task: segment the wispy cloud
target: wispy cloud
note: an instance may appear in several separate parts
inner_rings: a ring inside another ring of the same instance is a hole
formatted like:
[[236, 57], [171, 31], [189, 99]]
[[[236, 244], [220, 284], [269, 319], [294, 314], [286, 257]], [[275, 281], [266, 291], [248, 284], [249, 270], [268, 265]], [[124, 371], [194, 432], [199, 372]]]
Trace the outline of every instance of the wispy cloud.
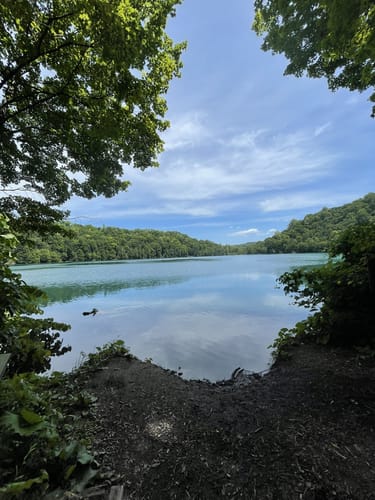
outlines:
[[259, 229], [255, 228], [249, 228], [251, 229], [242, 230], [231, 233], [229, 234], [232, 236], [245, 236], [257, 234], [260, 232]]
[[330, 207], [337, 206], [351, 201], [356, 198], [360, 198], [361, 194], [337, 194], [317, 191], [311, 192], [310, 190], [293, 194], [281, 195], [275, 196], [264, 200], [259, 203], [260, 208], [265, 212], [274, 212], [286, 210], [300, 209], [313, 208], [320, 209], [325, 206]]
[[190, 148], [196, 146], [206, 139], [209, 133], [204, 124], [204, 115], [199, 112], [192, 112], [176, 118], [170, 118], [171, 126], [162, 136], [165, 143], [165, 150], [168, 151], [184, 148]]
[[[133, 170], [129, 172], [130, 179], [137, 188], [154, 196], [161, 200], [168, 200], [180, 203], [190, 200], [197, 202], [224, 196], [251, 194], [269, 190], [300, 185], [325, 176], [329, 173], [334, 164], [335, 156], [319, 148], [312, 139], [310, 132], [294, 134], [280, 134], [264, 138], [260, 141], [250, 140], [245, 143], [243, 134], [231, 137], [224, 142], [224, 138], [212, 140], [210, 146], [213, 152], [208, 159], [195, 158], [195, 151], [188, 151], [184, 147], [182, 152], [161, 157], [161, 167], [157, 170], [151, 169], [141, 173]], [[250, 137], [257, 138], [257, 132], [251, 132]], [[242, 147], [234, 145], [240, 142]]]
[[331, 123], [330, 122], [326, 122], [326, 123], [322, 125], [315, 128], [314, 132], [314, 136], [317, 137], [318, 137], [325, 132], [325, 131], [331, 127]]
[[253, 131], [241, 133], [232, 137], [228, 140], [223, 140], [223, 143], [228, 146], [231, 146], [235, 148], [242, 148], [255, 147], [256, 139], [266, 132], [265, 128]]
[[[90, 205], [99, 216], [105, 209], [105, 216], [118, 219], [127, 216], [186, 215], [192, 217], [211, 217], [233, 213], [249, 205], [258, 206], [253, 197], [265, 191], [270, 192], [296, 188], [324, 178], [330, 174], [335, 165], [336, 157], [329, 152], [319, 147], [311, 130], [290, 134], [274, 134], [270, 131], [261, 130], [245, 131], [235, 134], [223, 133], [218, 135], [204, 127], [205, 140], [210, 152], [205, 158], [201, 147], [191, 147], [194, 136], [198, 140], [199, 130], [203, 130], [199, 123], [185, 117], [181, 119], [181, 123], [185, 123], [187, 134], [179, 136], [184, 127], [180, 127], [169, 142], [174, 147], [160, 157], [160, 169], [147, 169], [142, 172], [129, 168], [124, 175], [132, 184], [127, 193], [123, 193], [112, 199]], [[303, 198], [285, 201], [283, 197], [277, 196], [261, 201], [260, 208], [266, 212], [278, 210], [286, 203], [290, 206], [299, 206], [304, 202]], [[75, 199], [69, 206], [76, 212], [79, 207], [88, 206]]]

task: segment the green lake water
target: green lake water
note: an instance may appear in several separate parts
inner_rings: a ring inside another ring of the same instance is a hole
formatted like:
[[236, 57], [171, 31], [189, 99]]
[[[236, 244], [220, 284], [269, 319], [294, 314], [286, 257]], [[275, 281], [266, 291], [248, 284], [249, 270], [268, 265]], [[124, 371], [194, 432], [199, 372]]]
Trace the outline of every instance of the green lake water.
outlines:
[[[142, 359], [149, 358], [163, 367], [176, 370], [180, 367], [184, 377], [217, 380], [228, 378], [236, 367], [240, 366], [248, 370], [261, 371], [268, 368], [272, 354], [267, 348], [282, 327], [289, 327], [307, 316], [307, 311], [291, 305], [291, 298], [285, 297], [282, 290], [276, 288], [276, 278], [284, 272], [301, 265], [317, 265], [326, 261], [325, 254], [290, 254], [286, 255], [258, 255], [89, 263], [54, 264], [22, 266], [16, 268], [28, 284], [36, 285], [46, 291], [50, 300], [45, 309], [45, 316], [71, 324], [71, 330], [64, 334], [65, 343], [72, 345], [73, 351], [54, 360], [52, 368], [56, 370], [69, 370], [79, 363], [81, 352], [94, 352], [96, 347], [121, 338], [134, 355]], [[81, 312], [98, 309], [96, 316], [83, 316]]]

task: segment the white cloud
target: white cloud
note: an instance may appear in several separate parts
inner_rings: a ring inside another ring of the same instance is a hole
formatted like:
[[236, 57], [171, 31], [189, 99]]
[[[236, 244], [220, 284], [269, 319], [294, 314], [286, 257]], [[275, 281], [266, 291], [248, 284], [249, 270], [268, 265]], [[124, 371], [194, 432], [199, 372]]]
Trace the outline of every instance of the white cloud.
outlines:
[[165, 143], [165, 150], [168, 151], [184, 148], [191, 148], [202, 142], [208, 135], [208, 131], [203, 124], [203, 114], [198, 112], [193, 113], [189, 113], [175, 119], [171, 118], [170, 120], [171, 124], [170, 128], [162, 135], [162, 137]]
[[325, 206], [330, 207], [337, 206], [351, 201], [361, 196], [362, 195], [346, 194], [342, 194], [336, 195], [331, 193], [321, 192], [298, 192], [300, 193], [292, 194], [288, 193], [282, 196], [281, 195], [266, 199], [259, 203], [260, 208], [265, 212], [272, 212], [296, 209], [303, 209], [313, 207], [320, 209]]
[[244, 236], [248, 235], [257, 234], [259, 233], [259, 230], [256, 228], [249, 228], [251, 229], [237, 231], [232, 233], [231, 232], [231, 236]]
[[118, 218], [126, 216], [158, 215], [171, 214], [188, 215], [197, 217], [214, 216], [217, 212], [210, 207], [200, 206], [189, 204], [180, 204], [176, 206], [169, 204], [164, 204], [159, 206], [145, 205], [144, 207], [132, 208], [127, 208], [125, 207], [121, 209], [107, 210], [105, 215], [108, 217]]
[[161, 167], [157, 170], [151, 169], [141, 172], [133, 170], [128, 175], [134, 186], [156, 196], [162, 200], [173, 200], [179, 203], [189, 200], [198, 202], [219, 197], [255, 193], [267, 190], [299, 185], [323, 177], [330, 171], [334, 159], [332, 155], [323, 151], [319, 151], [311, 139], [311, 134], [276, 135], [261, 145], [251, 142], [239, 148], [232, 145], [243, 136], [231, 137], [225, 145], [214, 142], [211, 146], [212, 153], [210, 159], [196, 159], [193, 154], [177, 154], [161, 157]]
[[[127, 192], [104, 202], [92, 204], [90, 208], [99, 216], [113, 217], [173, 214], [180, 214], [196, 217], [211, 217], [243, 209], [245, 203], [255, 194], [267, 191], [295, 188], [323, 178], [333, 170], [336, 157], [319, 148], [311, 131], [273, 135], [263, 130], [247, 131], [231, 135], [225, 131], [215, 135], [201, 125], [199, 115], [186, 115], [180, 120], [176, 120], [169, 137], [169, 151], [160, 157], [160, 169], [151, 168], [141, 171], [127, 167], [124, 178], [131, 181], [132, 185]], [[77, 210], [86, 215], [88, 205], [75, 200], [69, 203], [67, 208], [72, 210], [72, 216], [76, 215]], [[262, 211], [272, 211], [277, 203], [282, 204], [279, 198], [264, 200], [261, 205]], [[206, 142], [202, 151], [202, 146], [192, 147], [194, 140], [199, 141], [204, 136]], [[183, 124], [176, 129], [176, 123]]]
[[320, 126], [315, 128], [314, 132], [314, 136], [317, 137], [321, 135], [325, 131], [332, 126], [330, 122], [326, 122], [326, 123]]
[[229, 145], [233, 147], [240, 148], [255, 147], [255, 142], [257, 138], [267, 131], [264, 129], [260, 129], [253, 131], [249, 132], [241, 133], [232, 137], [229, 141], [223, 141], [224, 144]]

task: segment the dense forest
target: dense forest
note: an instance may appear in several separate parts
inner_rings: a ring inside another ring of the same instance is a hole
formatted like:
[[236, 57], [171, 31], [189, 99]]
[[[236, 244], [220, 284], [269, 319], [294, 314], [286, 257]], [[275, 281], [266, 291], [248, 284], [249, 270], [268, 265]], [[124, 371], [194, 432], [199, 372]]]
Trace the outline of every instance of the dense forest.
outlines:
[[325, 208], [314, 214], [306, 215], [303, 220], [292, 220], [289, 224], [286, 230], [276, 233], [271, 237], [259, 242], [245, 244], [245, 253], [286, 253], [323, 252], [327, 251], [330, 245], [339, 233], [353, 226], [370, 222], [375, 220], [375, 193], [370, 193], [362, 198], [341, 206], [329, 209]]
[[29, 236], [27, 245], [20, 245], [17, 250], [17, 260], [19, 264], [56, 262], [162, 258], [170, 258], [194, 256], [226, 255], [231, 254], [324, 252], [339, 233], [354, 225], [375, 220], [375, 193], [371, 193], [351, 203], [331, 209], [325, 208], [315, 214], [309, 214], [302, 220], [292, 220], [285, 231], [279, 232], [263, 241], [238, 245], [222, 245], [206, 240], [198, 240], [178, 232], [143, 229], [130, 230], [111, 227], [98, 228], [91, 225], [64, 224], [64, 229], [68, 230], [69, 235], [57, 234], [42, 236], [34, 233]]
[[65, 226], [71, 235], [56, 234], [43, 237], [34, 234], [30, 236], [31, 244], [20, 246], [17, 251], [17, 263], [40, 263], [74, 261], [74, 262], [85, 261], [160, 258], [169, 258], [193, 256], [223, 255], [229, 253], [229, 246], [225, 246], [204, 240], [197, 240], [178, 232], [168, 232], [153, 230], [130, 230], [111, 227], [98, 228], [91, 225], [70, 224]]

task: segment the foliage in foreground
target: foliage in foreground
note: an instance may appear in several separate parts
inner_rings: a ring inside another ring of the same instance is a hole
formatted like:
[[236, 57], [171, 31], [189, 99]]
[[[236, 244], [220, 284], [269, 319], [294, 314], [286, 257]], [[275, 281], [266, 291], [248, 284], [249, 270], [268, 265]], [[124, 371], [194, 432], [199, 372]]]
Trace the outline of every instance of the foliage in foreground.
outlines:
[[7, 218], [0, 214], [0, 353], [10, 353], [9, 374], [28, 372], [40, 373], [50, 368], [51, 357], [61, 355], [70, 350], [70, 347], [63, 347], [60, 337], [60, 331], [67, 331], [70, 327], [65, 324], [56, 322], [49, 318], [38, 319], [30, 315], [43, 314], [39, 306], [44, 294], [38, 288], [28, 285], [22, 280], [20, 275], [13, 272], [9, 266], [13, 263], [12, 256], [14, 249], [18, 243], [16, 237], [9, 230]]
[[283, 274], [279, 279], [285, 293], [293, 296], [294, 303], [310, 310], [313, 314], [303, 321], [299, 322], [291, 329], [282, 329], [273, 345], [276, 355], [282, 353], [285, 347], [296, 341], [313, 341], [317, 343], [345, 346], [375, 346], [375, 222], [356, 226], [343, 232], [331, 248], [329, 262], [321, 267], [312, 269], [304, 268], [299, 268]]
[[[371, 88], [370, 100], [375, 103], [375, 65], [375, 5], [373, 1], [355, 0], [309, 0], [299, 1], [277, 0], [254, 0], [255, 16], [253, 27], [257, 34], [265, 37], [261, 49], [275, 53], [283, 53], [289, 62], [284, 73], [302, 76], [305, 72], [309, 77], [318, 78], [325, 77], [331, 90], [335, 91], [339, 88], [363, 91]], [[375, 116], [375, 106], [372, 107], [372, 116]]]
[[112, 357], [129, 355], [122, 341], [117, 341], [96, 349], [97, 353], [88, 355], [88, 359], [77, 371], [67, 375], [57, 372], [48, 377], [42, 377], [35, 374], [17, 374], [10, 378], [0, 381], [0, 421], [1, 425], [0, 460], [0, 497], [7, 499], [37, 499], [46, 494], [48, 498], [63, 498], [64, 491], [79, 492], [99, 473], [94, 457], [87, 449], [89, 444], [82, 429], [81, 418], [92, 417], [94, 398], [80, 387], [84, 377]]
[[27, 285], [9, 266], [14, 263], [12, 256], [18, 242], [14, 234], [10, 231], [7, 218], [0, 214], [0, 353], [11, 354], [7, 370], [7, 379], [0, 380], [0, 497], [8, 499], [19, 498], [38, 498], [47, 493], [53, 493], [53, 498], [61, 498], [64, 490], [80, 491], [97, 473], [92, 455], [87, 451], [85, 439], [76, 437], [82, 411], [87, 412], [93, 400], [91, 396], [79, 389], [79, 375], [95, 368], [111, 357], [129, 353], [120, 341], [97, 348], [97, 354], [90, 354], [86, 363], [75, 376], [66, 376], [56, 373], [49, 377], [41, 377], [36, 374], [50, 368], [51, 357], [63, 354], [71, 348], [62, 346], [59, 333], [68, 329], [68, 325], [57, 323], [50, 319], [37, 319], [31, 315], [42, 314], [39, 304], [44, 295], [38, 288]]
[[[111, 197], [127, 188], [130, 183], [123, 180], [124, 164], [142, 169], [157, 165], [157, 158], [164, 146], [160, 134], [170, 125], [164, 117], [167, 109], [165, 96], [172, 78], [178, 76], [181, 67], [180, 56], [185, 44], [174, 44], [166, 31], [166, 23], [181, 0], [104, 0], [100, 1], [72, 0], [39, 1], [31, 0], [1, 0], [0, 7], [0, 184], [3, 192], [8, 193], [12, 207], [0, 200], [1, 210], [9, 216], [16, 214], [27, 218], [33, 225], [34, 219], [25, 206], [38, 214], [42, 205], [26, 196], [13, 197], [15, 185], [26, 191], [36, 191], [49, 207], [61, 205], [73, 195], [89, 198], [101, 195]], [[49, 209], [52, 219], [61, 217], [57, 210]]]
[[[2, 409], [1, 420], [2, 427], [0, 451], [1, 462], [0, 477], [3, 486], [0, 491], [4, 498], [17, 498], [21, 497], [34, 498], [50, 489], [64, 486], [68, 488], [73, 480], [77, 489], [95, 474], [88, 466], [93, 462], [93, 457], [87, 452], [84, 443], [71, 437], [76, 417], [73, 413], [86, 408], [83, 404], [85, 398], [77, 392], [76, 388], [68, 383], [68, 379], [57, 373], [48, 378], [29, 373], [15, 376], [0, 382], [0, 401]], [[90, 399], [86, 398], [88, 404]]]

